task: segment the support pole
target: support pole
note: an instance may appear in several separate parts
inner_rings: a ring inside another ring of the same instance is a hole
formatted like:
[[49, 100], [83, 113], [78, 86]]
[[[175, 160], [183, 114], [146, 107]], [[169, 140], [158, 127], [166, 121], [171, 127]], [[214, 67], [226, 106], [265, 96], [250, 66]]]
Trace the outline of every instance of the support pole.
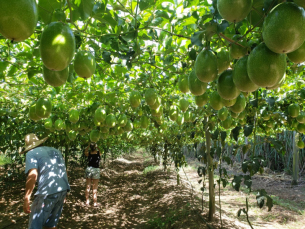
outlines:
[[213, 221], [215, 210], [215, 197], [214, 178], [213, 159], [210, 154], [211, 140], [210, 136], [210, 132], [208, 124], [208, 117], [206, 117], [205, 120], [205, 130], [206, 142], [207, 156], [208, 168], [209, 186], [209, 221]]

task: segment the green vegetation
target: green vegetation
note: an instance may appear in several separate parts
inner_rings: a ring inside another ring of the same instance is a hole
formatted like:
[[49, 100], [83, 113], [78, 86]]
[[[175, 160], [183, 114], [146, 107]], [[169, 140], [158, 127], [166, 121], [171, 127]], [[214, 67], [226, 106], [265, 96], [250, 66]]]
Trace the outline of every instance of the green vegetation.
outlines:
[[150, 166], [146, 167], [143, 171], [143, 175], [145, 176], [150, 172], [151, 172], [161, 169], [161, 167], [159, 166]]
[[175, 226], [175, 222], [176, 222], [186, 217], [190, 214], [190, 211], [186, 209], [168, 209], [164, 216], [161, 217], [157, 215], [148, 221], [148, 225], [151, 227], [149, 228], [165, 229], [173, 227], [174, 224]]
[[3, 166], [7, 164], [11, 164], [12, 162], [12, 160], [3, 154], [0, 154], [0, 166]]
[[[302, 1], [258, 0], [167, 1], [163, 0], [130, 1], [122, 0], [0, 0], [0, 150], [13, 161], [10, 171], [4, 171], [12, 177], [18, 177], [19, 168], [24, 165], [24, 156], [18, 155], [24, 144], [24, 135], [33, 132], [40, 138], [49, 137], [47, 144], [63, 151], [67, 166], [76, 161], [79, 152], [91, 142], [96, 142], [103, 150], [104, 162], [108, 157], [113, 159], [137, 147], [144, 147], [156, 159], [162, 158], [162, 168], [165, 173], [172, 164], [177, 172], [186, 165], [183, 147], [197, 148], [195, 156], [205, 174], [198, 172], [199, 176], [209, 177], [210, 187], [214, 186], [214, 170], [220, 170], [218, 184], [224, 187], [230, 182], [237, 192], [243, 183], [251, 190], [252, 176], [263, 172], [266, 167], [279, 171], [292, 171], [295, 185], [299, 173], [304, 164], [304, 143], [305, 121], [303, 113], [305, 97], [304, 65], [305, 15]], [[232, 166], [235, 160], [240, 160], [242, 173], [232, 179], [221, 166], [223, 161]], [[268, 211], [272, 209], [272, 200], [265, 190], [259, 190], [259, 206], [268, 205]], [[213, 220], [215, 209], [215, 190], [209, 189], [209, 219]], [[84, 165], [85, 158], [81, 158], [80, 165]]]

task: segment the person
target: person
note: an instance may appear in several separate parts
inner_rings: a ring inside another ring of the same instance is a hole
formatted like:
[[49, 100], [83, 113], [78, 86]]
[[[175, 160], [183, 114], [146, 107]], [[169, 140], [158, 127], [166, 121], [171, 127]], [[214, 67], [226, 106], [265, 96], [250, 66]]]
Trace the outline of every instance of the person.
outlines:
[[[26, 162], [25, 173], [27, 174], [25, 196], [24, 198], [23, 211], [30, 215], [28, 229], [39, 229], [43, 228], [48, 229], [56, 229], [60, 217], [62, 212], [63, 206], [67, 192], [70, 191], [70, 186], [68, 180], [67, 173], [63, 157], [60, 151], [52, 147], [42, 146], [48, 137], [39, 140], [36, 135], [31, 133], [25, 136], [25, 149], [20, 154], [26, 153]], [[30, 208], [30, 198], [35, 186], [36, 180], [38, 185], [34, 200]]]
[[91, 185], [92, 183], [93, 201], [93, 206], [96, 207], [101, 206], [99, 205], [101, 204], [97, 203], [97, 194], [98, 182], [100, 178], [100, 170], [99, 165], [100, 167], [100, 161], [101, 157], [100, 152], [101, 152], [96, 143], [90, 143], [86, 148], [84, 153], [87, 158], [88, 156], [88, 165], [85, 171], [86, 185], [85, 195], [86, 199], [86, 206], [89, 206], [90, 200], [89, 202], [89, 197]]

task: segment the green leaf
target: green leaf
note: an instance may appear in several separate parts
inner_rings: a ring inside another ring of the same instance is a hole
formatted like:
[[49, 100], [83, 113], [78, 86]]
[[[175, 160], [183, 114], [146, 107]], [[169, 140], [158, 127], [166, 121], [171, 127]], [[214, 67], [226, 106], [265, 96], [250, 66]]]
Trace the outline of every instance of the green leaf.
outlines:
[[69, 75], [67, 81], [68, 82], [71, 84], [73, 84], [75, 80], [74, 67], [73, 63], [72, 65], [71, 63], [69, 66]]
[[102, 56], [104, 61], [108, 63], [111, 63], [111, 53], [106, 51], [103, 51]]
[[195, 24], [197, 23], [197, 19], [193, 17], [189, 17], [189, 18], [184, 19], [182, 23], [181, 22], [180, 26], [186, 26], [190, 25]]
[[251, 134], [253, 130], [253, 125], [247, 125], [245, 126], [244, 127], [244, 134], [247, 138], [250, 134], [251, 136]]
[[221, 155], [222, 150], [221, 152], [221, 147], [217, 147], [216, 152], [216, 153], [218, 157], [219, 159]]
[[102, 6], [100, 7], [94, 7], [93, 12], [94, 13], [92, 17], [98, 20], [102, 23], [105, 23], [110, 25], [110, 26], [114, 28], [118, 24], [117, 20], [114, 19], [112, 13], [108, 10], [107, 9], [105, 13], [105, 11]]
[[156, 17], [158, 18], [153, 19], [151, 23], [152, 26], [157, 26], [163, 22], [163, 18], [161, 17]]
[[269, 196], [267, 194], [266, 199], [267, 197], [267, 203], [266, 204], [268, 208], [268, 211], [272, 211], [271, 210], [273, 206], [273, 199]]
[[136, 38], [137, 34], [138, 33], [134, 30], [129, 32], [125, 35], [121, 36], [122, 38], [123, 36], [124, 40], [128, 41], [133, 40]]
[[9, 64], [9, 62], [1, 61], [0, 64], [0, 70], [1, 72], [6, 70], [6, 69]]
[[74, 4], [76, 4], [77, 6], [81, 6], [80, 5], [82, 1], [83, 0], [74, 0]]
[[91, 15], [94, 5], [94, 0], [81, 0], [81, 3], [78, 8], [79, 9], [80, 17], [83, 19], [81, 20], [86, 20]]
[[15, 65], [11, 65], [11, 66], [7, 74], [7, 76], [14, 76], [18, 69]]
[[250, 104], [254, 107], [258, 107], [258, 100], [256, 99], [252, 99], [251, 101], [250, 99]]
[[227, 29], [225, 28], [229, 27], [229, 23], [227, 21], [223, 20], [222, 23], [217, 25], [217, 33], [222, 33]]
[[246, 175], [244, 177], [244, 184], [246, 185], [246, 189], [247, 187], [251, 193], [252, 180], [251, 177], [252, 176]]
[[192, 48], [190, 52], [189, 51], [189, 56], [191, 60], [196, 60], [196, 56], [197, 56], [195, 49]]
[[155, 13], [155, 16], [158, 17], [162, 17], [166, 19], [169, 19], [169, 16], [167, 12], [161, 10], [157, 10]]
[[239, 134], [241, 127], [240, 126], [236, 126], [231, 132], [235, 141], [236, 141], [237, 143]]
[[154, 0], [140, 0], [139, 3], [139, 7], [141, 11], [143, 11], [149, 8], [154, 5]]
[[273, 107], [275, 104], [275, 98], [271, 97], [269, 97], [265, 100], [269, 103], [270, 107]]
[[221, 141], [224, 142], [226, 138], [227, 134], [227, 132], [226, 131], [222, 131], [221, 134]]
[[248, 161], [246, 161], [242, 163], [242, 170], [245, 174], [247, 172], [248, 166]]
[[240, 217], [242, 210], [243, 209], [239, 209], [237, 215], [239, 217]]
[[45, 24], [49, 24], [51, 21], [53, 13], [56, 9], [60, 9], [61, 5], [61, 0], [39, 0], [38, 5], [38, 12], [39, 16]]
[[232, 180], [232, 184], [233, 188], [237, 191], [239, 191], [241, 182], [243, 177], [243, 175], [239, 175], [239, 176], [234, 175], [234, 179]]
[[40, 73], [42, 72], [36, 69], [30, 68], [28, 70], [28, 79], [32, 80], [31, 79], [32, 77], [39, 73]]
[[197, 32], [196, 32], [192, 35], [191, 40], [192, 45], [203, 46], [202, 41], [204, 35], [204, 31], [199, 31]]

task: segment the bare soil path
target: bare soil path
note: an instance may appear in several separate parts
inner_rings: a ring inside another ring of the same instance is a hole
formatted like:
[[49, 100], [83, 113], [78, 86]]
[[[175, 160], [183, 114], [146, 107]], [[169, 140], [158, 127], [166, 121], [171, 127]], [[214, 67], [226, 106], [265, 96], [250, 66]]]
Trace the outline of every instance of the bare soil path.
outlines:
[[[132, 155], [126, 155], [109, 163], [102, 171], [98, 192], [98, 200], [101, 204], [100, 208], [85, 207], [85, 180], [83, 176], [84, 168], [76, 168], [69, 172], [69, 178], [72, 189], [68, 196], [59, 225], [59, 229], [114, 228], [154, 229], [158, 228], [167, 229], [191, 229], [220, 228], [219, 214], [217, 209], [215, 222], [207, 223], [208, 201], [208, 192], [204, 193], [203, 212], [201, 211], [202, 205], [200, 187], [198, 180], [197, 170], [198, 162], [192, 159], [189, 160], [189, 166], [180, 171], [181, 184], [177, 186], [177, 174], [171, 166], [165, 173], [161, 167], [154, 163], [150, 156], [139, 152]], [[275, 179], [268, 183], [261, 178], [255, 178], [254, 183], [255, 188], [261, 185], [271, 194], [278, 196], [278, 202], [287, 195], [290, 202], [286, 207], [275, 205], [271, 213], [257, 208], [254, 195], [250, 195], [250, 220], [255, 228], [286, 228], [301, 229], [305, 224], [304, 214], [297, 213], [297, 209], [302, 210], [304, 199], [304, 190], [302, 185], [295, 189], [288, 189], [286, 195], [278, 195], [277, 190], [268, 190], [268, 186], [275, 187], [278, 181], [281, 185], [286, 184]], [[24, 189], [24, 182], [19, 182], [9, 189], [1, 190], [0, 205], [0, 229], [27, 228], [28, 216], [22, 212]], [[244, 216], [237, 218], [236, 213], [239, 208], [245, 206], [245, 198], [248, 194], [244, 192], [237, 192], [229, 186], [222, 190], [223, 228], [249, 228]], [[239, 172], [232, 169], [232, 173]], [[295, 207], [291, 207], [295, 203]]]

